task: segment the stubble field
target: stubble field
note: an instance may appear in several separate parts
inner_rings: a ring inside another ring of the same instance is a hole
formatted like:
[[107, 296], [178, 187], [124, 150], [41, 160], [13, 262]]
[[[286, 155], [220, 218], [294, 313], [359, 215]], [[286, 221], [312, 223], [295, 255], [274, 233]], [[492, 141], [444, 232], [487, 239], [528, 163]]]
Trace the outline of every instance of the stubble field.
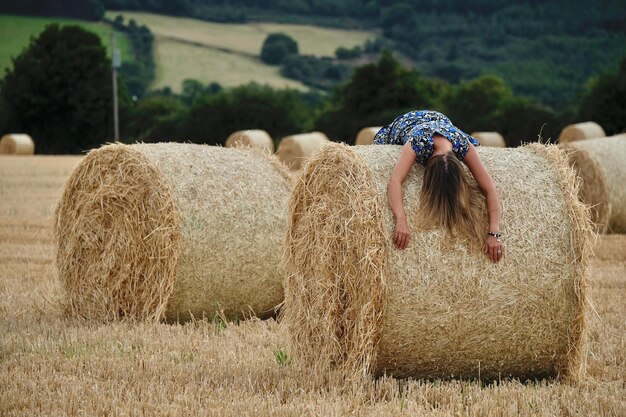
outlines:
[[0, 416], [153, 416], [243, 415], [314, 416], [346, 415], [503, 416], [626, 416], [626, 235], [601, 236], [591, 267], [590, 295], [595, 309], [588, 314], [588, 359], [584, 379], [574, 386], [550, 380], [527, 382], [504, 380], [487, 384], [476, 381], [416, 381], [385, 378], [350, 386], [325, 375], [315, 375], [289, 360], [291, 353], [280, 324], [273, 320], [225, 324], [218, 320], [202, 320], [186, 324], [92, 323], [63, 317], [61, 290], [56, 280], [51, 227], [52, 211], [64, 182], [81, 157], [0, 157]]

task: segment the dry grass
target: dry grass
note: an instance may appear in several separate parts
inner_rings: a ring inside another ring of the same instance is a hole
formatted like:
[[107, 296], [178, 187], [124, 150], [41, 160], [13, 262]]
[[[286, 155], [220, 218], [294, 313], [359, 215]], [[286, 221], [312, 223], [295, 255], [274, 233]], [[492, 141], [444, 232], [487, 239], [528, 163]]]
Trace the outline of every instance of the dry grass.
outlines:
[[[309, 416], [366, 415], [387, 416], [408, 415], [441, 416], [623, 416], [626, 412], [626, 344], [624, 318], [626, 314], [626, 259], [593, 259], [590, 291], [596, 311], [588, 321], [589, 358], [585, 376], [575, 385], [557, 383], [551, 380], [527, 383], [509, 380], [487, 385], [470, 381], [416, 381], [382, 378], [345, 392], [324, 384], [324, 375], [312, 374], [289, 361], [285, 335], [276, 321], [247, 321], [238, 325], [201, 321], [178, 325], [118, 322], [100, 325], [64, 319], [56, 307], [60, 291], [52, 261], [51, 213], [64, 181], [79, 158], [47, 157], [20, 158], [0, 156], [0, 331], [0, 416], [146, 415], [161, 416], [215, 415], [220, 416]], [[626, 235], [603, 236], [612, 248], [626, 246]]]

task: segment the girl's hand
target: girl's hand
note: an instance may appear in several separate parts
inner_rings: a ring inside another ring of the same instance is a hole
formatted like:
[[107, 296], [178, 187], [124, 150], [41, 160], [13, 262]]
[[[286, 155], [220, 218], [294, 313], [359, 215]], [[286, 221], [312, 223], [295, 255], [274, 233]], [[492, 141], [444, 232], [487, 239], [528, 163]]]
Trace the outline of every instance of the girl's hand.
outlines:
[[502, 242], [498, 239], [492, 236], [488, 236], [484, 246], [484, 251], [494, 263], [499, 262], [504, 255], [504, 246]]
[[406, 219], [399, 219], [401, 220], [396, 220], [396, 224], [394, 234], [394, 243], [398, 249], [403, 250], [408, 246], [410, 238], [410, 233], [408, 225]]

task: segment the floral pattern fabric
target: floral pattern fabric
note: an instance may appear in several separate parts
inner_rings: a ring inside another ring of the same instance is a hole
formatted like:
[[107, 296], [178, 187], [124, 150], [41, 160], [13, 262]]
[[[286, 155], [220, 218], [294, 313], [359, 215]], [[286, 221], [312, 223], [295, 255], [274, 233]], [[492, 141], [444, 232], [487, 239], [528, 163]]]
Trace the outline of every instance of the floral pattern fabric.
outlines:
[[459, 160], [463, 160], [469, 149], [470, 143], [475, 146], [479, 146], [478, 140], [454, 126], [446, 116], [439, 112], [428, 110], [416, 110], [397, 117], [392, 123], [381, 128], [374, 138], [374, 144], [391, 144], [404, 145], [408, 140], [416, 155], [416, 160], [425, 166], [432, 154], [434, 149], [433, 134], [439, 134], [448, 139], [452, 144], [452, 150]]

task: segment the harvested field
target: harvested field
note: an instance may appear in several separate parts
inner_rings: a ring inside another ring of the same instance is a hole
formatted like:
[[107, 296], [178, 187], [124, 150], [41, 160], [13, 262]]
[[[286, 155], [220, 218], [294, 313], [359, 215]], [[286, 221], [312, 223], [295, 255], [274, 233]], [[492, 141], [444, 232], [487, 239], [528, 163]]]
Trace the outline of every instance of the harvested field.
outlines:
[[[595, 311], [589, 318], [587, 338], [587, 365], [580, 383], [573, 385], [548, 380], [524, 383], [507, 379], [491, 384], [463, 380], [445, 381], [397, 380], [385, 377], [353, 387], [343, 387], [327, 383], [324, 375], [313, 374], [290, 360], [292, 353], [287, 350], [286, 336], [274, 320], [224, 324], [219, 321], [198, 321], [182, 324], [116, 322], [107, 324], [96, 324], [62, 318], [58, 303], [60, 291], [52, 258], [51, 214], [64, 182], [80, 158], [76, 157], [40, 157], [24, 158], [0, 156], [0, 334], [0, 416], [124, 415], [316, 416], [367, 415], [386, 416], [409, 415], [434, 416], [620, 416], [626, 415], [626, 331], [624, 320], [626, 313], [626, 258], [614, 248], [626, 248], [626, 235], [601, 236], [597, 257], [592, 259], [590, 291]], [[617, 253], [601, 249], [606, 245]]]

